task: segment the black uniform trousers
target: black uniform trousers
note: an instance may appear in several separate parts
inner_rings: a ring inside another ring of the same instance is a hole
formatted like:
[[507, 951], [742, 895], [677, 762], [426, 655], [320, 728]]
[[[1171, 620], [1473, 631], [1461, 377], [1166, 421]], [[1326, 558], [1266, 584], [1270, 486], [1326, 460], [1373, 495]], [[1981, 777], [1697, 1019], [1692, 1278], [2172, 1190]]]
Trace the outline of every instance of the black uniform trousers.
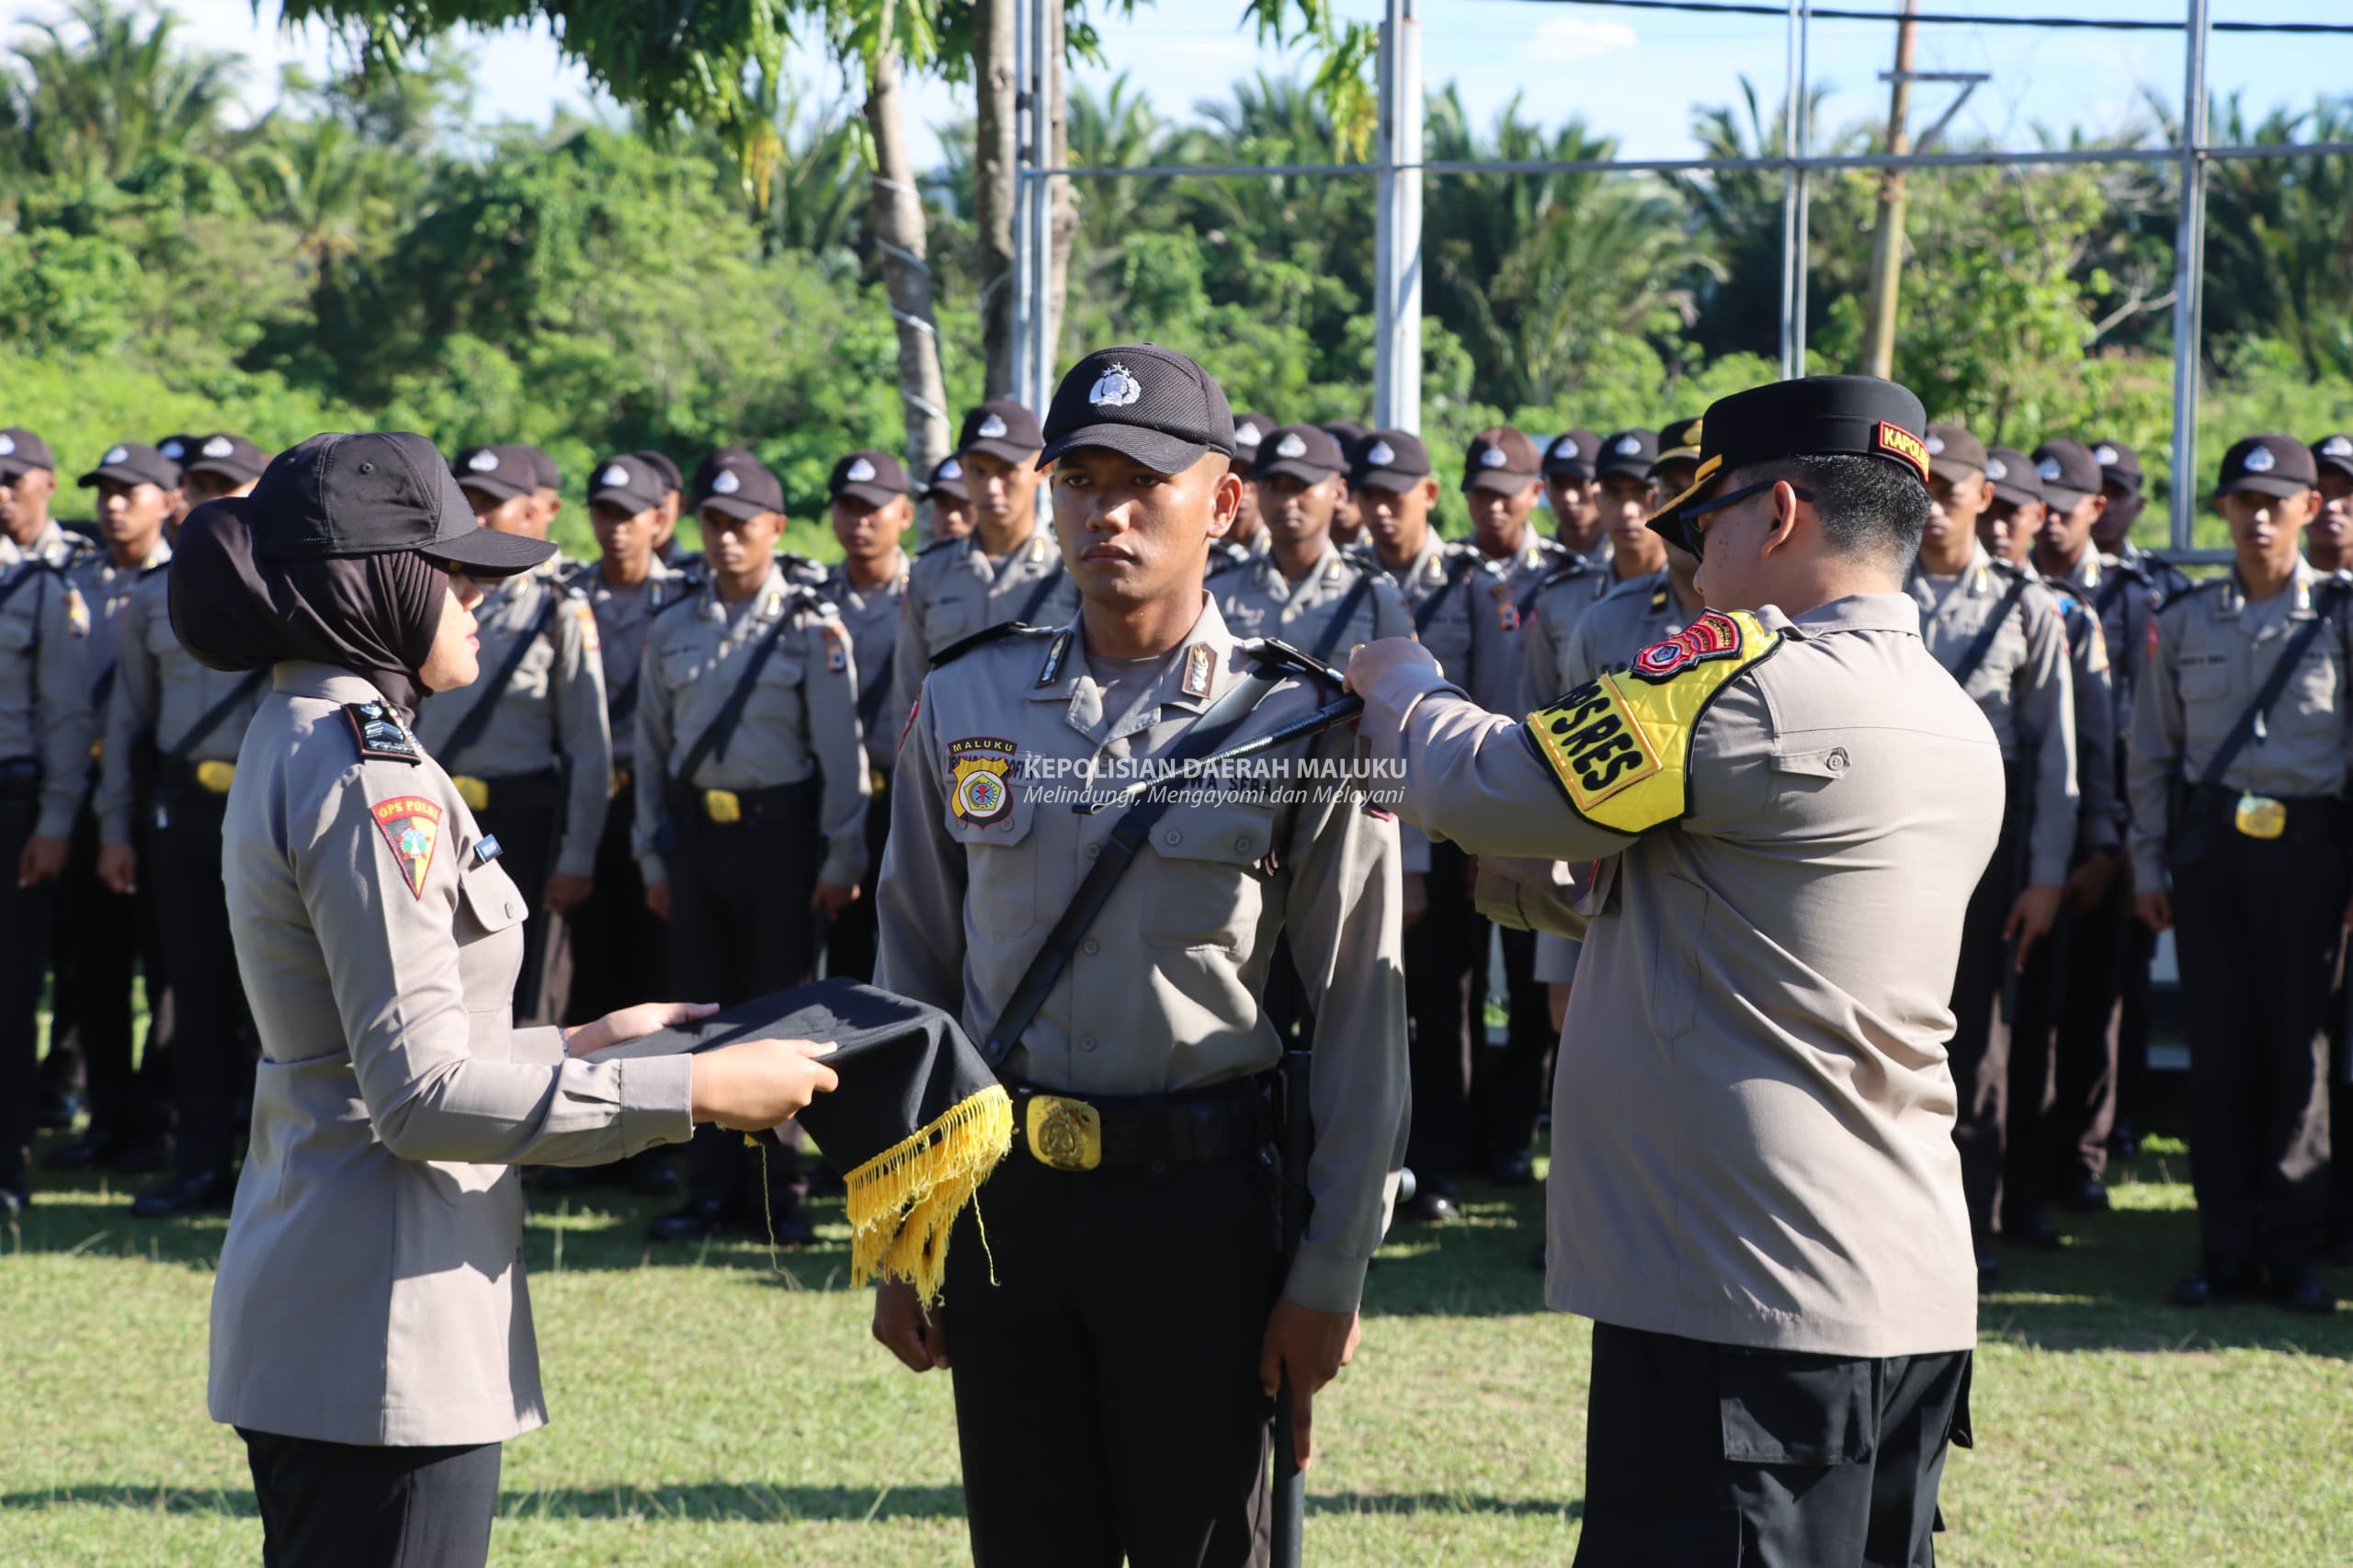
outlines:
[[[2001, 1205], [2012, 1023], [2003, 1016], [2002, 1000], [2010, 954], [2001, 934], [2019, 889], [2016, 835], [2026, 830], [2014, 810], [2005, 820], [1999, 842], [1967, 905], [1950, 1004], [1956, 1026], [1949, 1053], [1959, 1103], [1953, 1138], [1960, 1153], [1965, 1196], [1974, 1242], [1981, 1255], [1988, 1251]], [[2028, 994], [2022, 983], [2018, 993], [2023, 1006]]]
[[1109, 1166], [1078, 1174], [1049, 1169], [1018, 1147], [957, 1222], [947, 1264], [945, 1304], [967, 1516], [976, 1568], [1113, 1568], [1124, 1559], [1135, 1568], [1227, 1568], [1267, 1562], [1269, 1402], [1257, 1381], [1258, 1353], [1281, 1277], [1272, 1163], [1257, 1156], [1211, 1164]]
[[1969, 1350], [1874, 1359], [1752, 1349], [1597, 1323], [1588, 1406], [1586, 1511], [1576, 1568], [1933, 1568], [1938, 1490], [1949, 1444], [1970, 1445], [1968, 1397], [1972, 1358]]
[[190, 785], [176, 790], [165, 783], [164, 817], [148, 834], [142, 886], [152, 886], [159, 906], [162, 946], [173, 996], [172, 1086], [176, 1126], [176, 1168], [181, 1176], [229, 1170], [235, 1134], [234, 1107], [251, 1095], [255, 1068], [244, 1043], [250, 1018], [237, 965], [222, 878], [222, 824], [227, 799]]
[[[1505, 929], [1497, 933], [1503, 958], [1508, 1014], [1506, 1045], [1502, 1051], [1477, 1050], [1474, 1086], [1489, 1159], [1499, 1159], [1533, 1149], [1539, 1114], [1549, 1103], [1546, 1061], [1558, 1041], [1551, 1024], [1548, 985], [1534, 978], [1536, 932]], [[1484, 1045], [1483, 1011], [1474, 1017], [1474, 1040]], [[1473, 1002], [1480, 1001], [1484, 987], [1474, 986]]]
[[567, 921], [546, 911], [543, 898], [563, 824], [563, 774], [557, 768], [544, 774], [488, 780], [489, 807], [474, 814], [482, 832], [499, 840], [501, 864], [515, 883], [526, 904], [524, 957], [514, 992], [514, 1023], [518, 1028], [556, 1024], [564, 1016], [573, 967]]
[[[133, 895], [116, 894], [97, 880], [98, 827], [87, 801], [77, 817], [65, 868], [58, 880], [51, 951], [53, 976], [51, 1041], [67, 1040], [82, 1060], [91, 1130], [133, 1139], [160, 1136], [167, 1131], [171, 1098], [165, 1004], [165, 974], [157, 939], [153, 887], [144, 877]], [[144, 970], [149, 1014], [147, 1048], [134, 1064], [131, 987], [135, 967]], [[142, 818], [148, 809], [143, 790], [139, 809]]]
[[38, 1015], [50, 952], [55, 887], [53, 881], [20, 890], [15, 872], [18, 858], [37, 822], [38, 802], [31, 798], [0, 799], [0, 1188], [17, 1193], [25, 1189], [38, 1106]]
[[[698, 793], [687, 793], [670, 812], [676, 838], [665, 858], [672, 908], [669, 935], [671, 977], [681, 1000], [732, 1006], [808, 983], [814, 975], [817, 949], [816, 917], [809, 909], [824, 849], [817, 824], [820, 785], [814, 779], [788, 789], [745, 793], [747, 815], [734, 824], [710, 822]], [[689, 1199], [725, 1201], [745, 1220], [760, 1216], [764, 1199], [806, 1191], [800, 1153], [804, 1140], [796, 1122], [780, 1129], [781, 1148], [767, 1152], [768, 1190], [764, 1196], [758, 1183], [759, 1157], [737, 1132], [709, 1123], [698, 1127], [688, 1150]]]
[[2018, 987], [2018, 1010], [2011, 1025], [2003, 1199], [2006, 1216], [2043, 1206], [2062, 1181], [2102, 1175], [2106, 1163], [2106, 1142], [2114, 1116], [2116, 1034], [2112, 1028], [2123, 948], [2114, 893], [2090, 912], [2063, 902], [2052, 929], [2038, 942]]
[[475, 1568], [486, 1563], [502, 1464], [501, 1444], [409, 1447], [348, 1445], [241, 1428], [265, 1533], [263, 1564], [267, 1568]]
[[634, 784], [626, 786], [612, 797], [595, 866], [593, 895], [567, 919], [573, 972], [564, 1021], [567, 1025], [587, 1024], [619, 1008], [650, 1001], [676, 1000], [668, 981], [667, 937], [662, 922], [646, 908], [642, 873], [632, 848]]
[[858, 885], [858, 896], [834, 919], [825, 936], [825, 971], [827, 976], [871, 983], [878, 954], [879, 935], [875, 896], [890, 825], [889, 772], [881, 773], [881, 787], [870, 796], [865, 821], [868, 869]]
[[1411, 1035], [1409, 1065], [1413, 1108], [1406, 1159], [1425, 1190], [1476, 1165], [1478, 1153], [1470, 1104], [1474, 1043], [1483, 1033], [1483, 972], [1490, 923], [1479, 916], [1466, 883], [1467, 857], [1452, 843], [1431, 845], [1426, 915], [1403, 935], [1403, 956]]
[[2190, 1162], [2205, 1266], [2225, 1274], [2259, 1265], [2277, 1271], [2310, 1266], [2322, 1245], [2328, 1215], [2330, 1146], [2328, 1110], [2329, 1012], [2347, 901], [2347, 828], [2343, 808], [2334, 803], [2290, 806], [2287, 831], [2278, 839], [2259, 840], [2236, 834], [2224, 820], [2206, 835], [2208, 850], [2192, 864], [2174, 866], [2171, 899], [2190, 1044]]

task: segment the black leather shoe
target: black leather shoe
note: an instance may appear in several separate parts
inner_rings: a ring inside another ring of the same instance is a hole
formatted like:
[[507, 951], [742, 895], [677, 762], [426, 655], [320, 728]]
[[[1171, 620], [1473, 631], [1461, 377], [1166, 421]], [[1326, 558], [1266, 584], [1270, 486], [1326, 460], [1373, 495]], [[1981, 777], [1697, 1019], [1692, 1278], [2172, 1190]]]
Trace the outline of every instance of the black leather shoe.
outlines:
[[2255, 1282], [2252, 1271], [2222, 1269], [2201, 1266], [2180, 1278], [2171, 1289], [2167, 1300], [2174, 1305], [2191, 1308], [2201, 1308], [2235, 1298], [2242, 1298], [2251, 1293]]
[[62, 1131], [70, 1129], [80, 1117], [83, 1108], [81, 1098], [71, 1090], [49, 1089], [42, 1092], [37, 1111], [37, 1126], [43, 1130]]
[[2057, 1201], [2067, 1210], [2081, 1212], [2105, 1212], [2111, 1209], [2109, 1194], [2101, 1178], [2086, 1172], [2080, 1172], [2061, 1183], [2055, 1194]]
[[691, 1199], [680, 1210], [658, 1217], [652, 1221], [648, 1230], [649, 1238], [658, 1242], [692, 1242], [704, 1240], [724, 1228], [728, 1215], [728, 1207], [722, 1199]]
[[1423, 1189], [1404, 1207], [1407, 1218], [1425, 1223], [1439, 1224], [1454, 1222], [1460, 1219], [1460, 1210], [1452, 1196], [1446, 1192]]
[[91, 1129], [49, 1150], [42, 1162], [48, 1168], [70, 1171], [112, 1168], [124, 1153], [127, 1141], [119, 1134], [108, 1130]]
[[2275, 1276], [2272, 1285], [2272, 1301], [2280, 1308], [2292, 1312], [2322, 1315], [2333, 1313], [2338, 1306], [2335, 1296], [2313, 1268], [2305, 1267], [2281, 1272]]
[[176, 1177], [137, 1197], [130, 1207], [133, 1218], [144, 1220], [171, 1218], [199, 1211], [226, 1211], [233, 1205], [234, 1183], [228, 1172], [211, 1171]]
[[1537, 1179], [1533, 1168], [1532, 1151], [1519, 1149], [1495, 1157], [1490, 1163], [1487, 1175], [1495, 1186], [1509, 1188], [1523, 1188], [1534, 1186]]
[[2036, 1251], [2057, 1251], [2063, 1244], [2063, 1235], [2045, 1210], [2038, 1205], [2011, 1213], [2004, 1217], [2002, 1239], [2009, 1244]]
[[1981, 1294], [1993, 1290], [1999, 1285], [2000, 1268], [1998, 1261], [1990, 1255], [1981, 1254], [1976, 1258], [1977, 1286]]

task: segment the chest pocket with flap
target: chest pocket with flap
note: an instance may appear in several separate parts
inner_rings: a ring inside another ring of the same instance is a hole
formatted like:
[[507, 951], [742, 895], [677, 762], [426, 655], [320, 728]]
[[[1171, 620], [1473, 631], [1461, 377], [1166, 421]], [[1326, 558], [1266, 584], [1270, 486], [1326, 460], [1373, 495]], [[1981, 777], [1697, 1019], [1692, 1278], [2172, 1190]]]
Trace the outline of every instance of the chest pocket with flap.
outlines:
[[1258, 867], [1275, 846], [1276, 813], [1273, 808], [1223, 801], [1172, 807], [1150, 829], [1153, 863], [1134, 869], [1144, 895], [1138, 909], [1142, 935], [1154, 946], [1183, 949], [1215, 948], [1239, 952], [1256, 932], [1263, 908], [1266, 877]]
[[[514, 988], [522, 963], [526, 906], [519, 889], [498, 861], [483, 865], [467, 864], [460, 878], [460, 896], [454, 931], [460, 949], [460, 984], [471, 1027], [471, 1042], [477, 1054], [503, 1056], [510, 1025]], [[464, 852], [470, 861], [473, 846], [469, 843]]]

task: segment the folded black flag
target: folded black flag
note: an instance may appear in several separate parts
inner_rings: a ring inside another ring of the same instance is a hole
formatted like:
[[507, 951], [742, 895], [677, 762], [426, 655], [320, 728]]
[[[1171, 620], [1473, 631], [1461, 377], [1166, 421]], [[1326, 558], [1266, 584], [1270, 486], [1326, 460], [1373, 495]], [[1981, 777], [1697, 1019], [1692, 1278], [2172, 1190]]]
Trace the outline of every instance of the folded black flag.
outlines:
[[840, 1077], [837, 1090], [819, 1096], [797, 1119], [845, 1176], [853, 1237], [853, 1283], [889, 1277], [914, 1284], [927, 1305], [938, 1298], [952, 1221], [1010, 1149], [1012, 1119], [1009, 1097], [953, 1017], [938, 1010], [849, 980], [825, 980], [729, 1008], [696, 1024], [667, 1029], [595, 1053], [594, 1060], [694, 1052], [756, 1039], [834, 1040], [837, 1048], [824, 1059]]

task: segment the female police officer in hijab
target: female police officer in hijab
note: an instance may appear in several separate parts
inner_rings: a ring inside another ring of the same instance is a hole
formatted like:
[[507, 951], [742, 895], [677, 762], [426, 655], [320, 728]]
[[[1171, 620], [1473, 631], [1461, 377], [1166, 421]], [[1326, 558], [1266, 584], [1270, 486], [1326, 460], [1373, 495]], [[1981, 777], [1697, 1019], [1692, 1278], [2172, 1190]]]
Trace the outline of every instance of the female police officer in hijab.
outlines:
[[209, 503], [188, 520], [171, 585], [171, 620], [193, 656], [217, 668], [272, 668], [271, 687], [244, 737], [227, 808], [222, 867], [239, 968], [262, 1043], [250, 1140], [212, 1300], [210, 1412], [245, 1438], [271, 1564], [483, 1563], [495, 1503], [502, 1441], [545, 1421], [519, 1246], [523, 1203], [517, 1164], [594, 1165], [687, 1138], [698, 1119], [753, 1130], [783, 1121], [835, 1081], [812, 1042], [763, 1040], [695, 1056], [585, 1062], [580, 1056], [712, 1009], [643, 1004], [572, 1030], [512, 1028], [509, 1004], [522, 953], [522, 898], [444, 772], [414, 740], [409, 722], [419, 698], [476, 678], [472, 584], [529, 569], [553, 546], [482, 528], [431, 445], [415, 435], [314, 437], [272, 461], [249, 499]]

